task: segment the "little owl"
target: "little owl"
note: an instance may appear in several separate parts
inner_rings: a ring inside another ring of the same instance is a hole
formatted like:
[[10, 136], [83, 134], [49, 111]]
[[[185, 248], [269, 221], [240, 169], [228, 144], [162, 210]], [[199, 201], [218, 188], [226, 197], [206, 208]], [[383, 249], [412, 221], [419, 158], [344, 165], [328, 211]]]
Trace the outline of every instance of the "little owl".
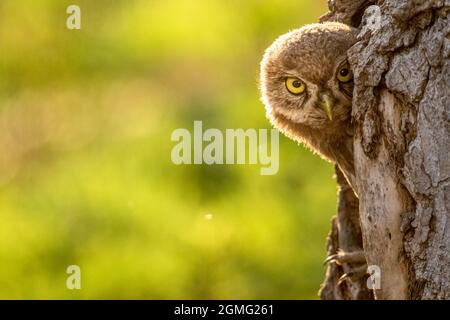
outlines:
[[261, 82], [262, 100], [265, 105], [267, 116], [273, 125], [290, 138], [304, 144], [324, 158], [337, 164], [355, 191], [353, 156], [353, 130], [351, 122], [351, 109], [353, 85], [353, 75], [347, 59], [347, 51], [356, 41], [356, 30], [341, 23], [329, 22], [308, 25], [281, 36], [267, 49], [261, 64]]
[[[261, 64], [261, 82], [262, 100], [265, 105], [267, 116], [272, 124], [291, 139], [304, 144], [324, 158], [337, 164], [356, 193], [353, 153], [353, 128], [351, 120], [352, 94], [354, 85], [352, 71], [347, 59], [347, 51], [356, 41], [357, 33], [355, 29], [340, 23], [329, 22], [308, 25], [281, 36], [267, 49]], [[329, 257], [326, 261], [331, 262], [351, 264], [364, 264], [355, 270], [354, 274], [360, 275], [365, 273], [365, 259], [363, 250], [358, 250], [353, 252], [340, 252]]]

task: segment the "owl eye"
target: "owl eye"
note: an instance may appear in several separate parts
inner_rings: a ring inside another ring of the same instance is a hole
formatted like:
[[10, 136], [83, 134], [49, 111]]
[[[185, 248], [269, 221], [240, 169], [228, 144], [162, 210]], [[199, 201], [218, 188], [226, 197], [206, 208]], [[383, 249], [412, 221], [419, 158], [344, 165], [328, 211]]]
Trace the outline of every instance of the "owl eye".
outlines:
[[304, 82], [297, 78], [287, 78], [285, 81], [286, 87], [289, 92], [295, 95], [297, 95], [301, 94], [305, 91], [306, 87], [306, 85]]
[[345, 83], [351, 81], [353, 78], [353, 74], [351, 70], [350, 65], [347, 63], [346, 63], [343, 65], [338, 69], [337, 78], [339, 81]]

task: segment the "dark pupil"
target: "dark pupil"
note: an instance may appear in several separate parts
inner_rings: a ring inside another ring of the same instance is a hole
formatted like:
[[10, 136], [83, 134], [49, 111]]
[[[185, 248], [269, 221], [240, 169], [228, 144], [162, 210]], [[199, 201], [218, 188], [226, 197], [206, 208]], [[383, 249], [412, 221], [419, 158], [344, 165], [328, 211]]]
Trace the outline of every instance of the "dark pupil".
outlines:
[[346, 68], [344, 68], [340, 70], [340, 75], [344, 77], [348, 75], [349, 74], [349, 70]]
[[301, 82], [298, 80], [296, 80], [292, 83], [293, 87], [297, 88], [301, 87]]

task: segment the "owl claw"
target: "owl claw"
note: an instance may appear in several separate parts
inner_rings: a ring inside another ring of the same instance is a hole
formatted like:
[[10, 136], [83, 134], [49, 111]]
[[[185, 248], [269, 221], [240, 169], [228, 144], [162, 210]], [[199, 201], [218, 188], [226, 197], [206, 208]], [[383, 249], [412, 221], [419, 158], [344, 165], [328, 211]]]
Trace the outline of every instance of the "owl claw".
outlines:
[[347, 278], [349, 278], [349, 275], [346, 273], [344, 274], [339, 278], [337, 282], [337, 286], [339, 286], [346, 281]]
[[324, 262], [326, 264], [330, 263], [334, 263], [340, 266], [345, 264], [346, 266], [345, 270], [348, 271], [339, 278], [337, 282], [338, 287], [348, 279], [355, 281], [363, 277], [367, 272], [367, 265], [365, 256], [362, 250], [357, 251], [349, 252], [340, 251], [337, 253], [329, 256]]
[[339, 265], [340, 265], [352, 263], [358, 264], [356, 263], [366, 263], [364, 252], [361, 249], [360, 251], [348, 252], [340, 251], [336, 254], [334, 254], [328, 257], [327, 258], [324, 262], [325, 265], [329, 263], [335, 263]]
[[357, 280], [361, 278], [367, 274], [367, 267], [365, 263], [364, 265], [357, 267], [353, 268], [352, 267], [350, 271], [344, 274], [339, 278], [337, 282], [337, 286], [339, 286], [348, 279], [349, 279], [353, 281]]

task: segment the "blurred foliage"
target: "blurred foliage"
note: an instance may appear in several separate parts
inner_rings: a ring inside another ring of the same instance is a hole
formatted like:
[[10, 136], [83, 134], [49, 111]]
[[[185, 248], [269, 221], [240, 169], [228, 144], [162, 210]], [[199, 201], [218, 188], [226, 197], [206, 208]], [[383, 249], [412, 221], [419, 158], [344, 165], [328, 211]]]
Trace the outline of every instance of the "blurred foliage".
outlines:
[[[324, 275], [325, 240], [336, 201], [332, 166], [286, 138], [280, 137], [280, 172], [273, 176], [259, 176], [259, 166], [176, 166], [170, 161], [171, 133], [175, 128], [192, 128], [194, 119], [203, 120], [204, 127], [227, 128], [269, 128], [257, 88], [259, 61], [265, 48], [279, 35], [306, 23], [314, 22], [326, 11], [325, 0], [166, 0], [76, 1], [82, 11], [82, 30], [72, 32], [66, 28], [66, 8], [73, 1], [57, 0], [1, 0], [0, 5], [0, 251], [0, 298], [51, 299], [59, 298], [178, 299], [314, 299]], [[66, 267], [72, 264], [80, 265], [82, 274], [82, 290], [67, 290], [66, 285]]]

